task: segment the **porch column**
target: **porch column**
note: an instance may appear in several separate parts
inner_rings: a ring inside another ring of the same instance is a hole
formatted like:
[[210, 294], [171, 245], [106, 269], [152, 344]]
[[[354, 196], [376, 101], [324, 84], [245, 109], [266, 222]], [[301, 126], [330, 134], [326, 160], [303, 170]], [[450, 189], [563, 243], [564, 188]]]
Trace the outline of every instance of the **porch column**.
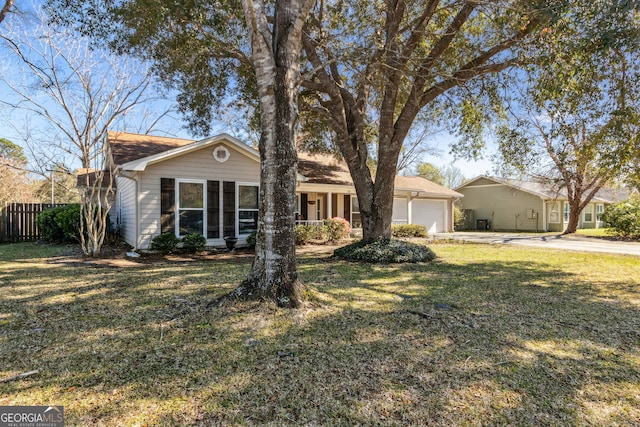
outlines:
[[332, 192], [328, 192], [327, 195], [326, 211], [326, 215], [327, 219], [332, 217]]

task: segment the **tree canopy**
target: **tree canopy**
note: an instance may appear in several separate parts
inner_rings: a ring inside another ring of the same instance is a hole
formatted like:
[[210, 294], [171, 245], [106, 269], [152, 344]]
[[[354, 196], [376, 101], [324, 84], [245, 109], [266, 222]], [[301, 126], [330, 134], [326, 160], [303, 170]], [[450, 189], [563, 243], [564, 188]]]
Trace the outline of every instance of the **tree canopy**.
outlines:
[[0, 138], [0, 158], [5, 162], [11, 162], [18, 165], [24, 166], [26, 164], [27, 160], [22, 147], [5, 138]]
[[[460, 156], [476, 157], [483, 147], [487, 125], [504, 114], [502, 100], [512, 87], [505, 71], [530, 66], [534, 69], [549, 66], [557, 51], [569, 52], [591, 46], [588, 41], [600, 33], [613, 45], [618, 40], [627, 40], [629, 14], [637, 14], [635, 3], [618, 0], [595, 2], [584, 0], [504, 0], [489, 2], [450, 0], [386, 0], [347, 2], [335, 0], [316, 2], [303, 30], [303, 58], [300, 124], [303, 130], [300, 145], [313, 148], [325, 146], [338, 150], [349, 166], [359, 200], [365, 240], [390, 235], [393, 183], [400, 153], [407, 138], [421, 127], [445, 124], [462, 138], [453, 150]], [[249, 58], [248, 32], [238, 2], [209, 3], [180, 0], [168, 3], [161, 0], [109, 0], [87, 3], [76, 0], [48, 0], [57, 19], [82, 22], [85, 30], [107, 41], [119, 51], [136, 53], [153, 62], [156, 71], [166, 83], [180, 90], [179, 103], [193, 127], [205, 133], [219, 108], [235, 106], [247, 109], [247, 122], [256, 123], [255, 107], [258, 100], [253, 67]], [[375, 158], [376, 169], [370, 172], [371, 157]], [[544, 43], [554, 43], [550, 53]], [[575, 25], [576, 32], [569, 33], [570, 25]]]

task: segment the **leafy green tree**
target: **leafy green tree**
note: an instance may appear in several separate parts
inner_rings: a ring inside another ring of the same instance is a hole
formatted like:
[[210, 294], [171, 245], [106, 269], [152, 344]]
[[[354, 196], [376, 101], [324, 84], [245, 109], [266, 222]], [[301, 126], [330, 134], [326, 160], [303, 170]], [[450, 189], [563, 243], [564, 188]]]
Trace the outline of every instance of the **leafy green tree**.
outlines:
[[[390, 237], [393, 187], [400, 152], [415, 120], [436, 120], [445, 111], [463, 111], [461, 126], [465, 134], [473, 135], [482, 117], [477, 108], [479, 98], [488, 99], [486, 79], [474, 87], [468, 85], [476, 79], [501, 72], [515, 64], [520, 46], [529, 42], [551, 15], [545, 1], [504, 0], [499, 2], [388, 0], [350, 3], [335, 1], [315, 3], [302, 35], [304, 52], [300, 121], [305, 131], [305, 144], [317, 147], [328, 140], [338, 149], [349, 166], [360, 202], [364, 238]], [[256, 106], [258, 101], [255, 71], [249, 53], [248, 31], [237, 2], [211, 3], [207, 2], [147, 0], [89, 2], [48, 0], [56, 19], [82, 23], [82, 28], [108, 42], [119, 51], [134, 52], [153, 62], [159, 75], [182, 93], [177, 100], [194, 128], [206, 133], [212, 118], [228, 95], [242, 106]], [[376, 170], [371, 172], [369, 146], [375, 146]], [[457, 108], [459, 99], [465, 99], [464, 108]], [[454, 94], [452, 89], [466, 86]]]
[[[143, 0], [90, 2], [51, 0], [48, 6], [54, 20], [71, 25], [80, 24], [79, 28], [107, 43], [116, 51], [134, 53], [153, 62], [159, 78], [180, 91], [178, 102], [194, 132], [202, 134], [209, 132], [213, 117], [224, 107], [223, 100], [231, 98], [235, 106], [245, 105], [249, 119], [260, 132], [259, 148], [261, 160], [260, 206], [255, 259], [248, 277], [233, 294], [240, 297], [263, 298], [274, 300], [281, 306], [298, 307], [302, 300], [301, 285], [297, 277], [295, 252], [294, 213], [297, 166], [298, 99], [300, 83], [301, 35], [304, 23], [313, 4], [312, 0], [277, 0], [272, 4], [259, 0], [235, 2], [210, 2]], [[92, 17], [105, 17], [96, 21]]]
[[[503, 0], [490, 2], [447, 0], [380, 0], [352, 2], [330, 1], [316, 3], [302, 33], [304, 53], [300, 121], [305, 131], [305, 143], [313, 147], [328, 143], [339, 150], [349, 167], [359, 200], [365, 241], [390, 236], [394, 178], [398, 168], [398, 158], [415, 124], [450, 122], [465, 143], [455, 147], [458, 153], [469, 156], [477, 154], [482, 147], [484, 126], [492, 116], [500, 114], [504, 71], [530, 63], [540, 63], [543, 53], [534, 42], [560, 29], [564, 15], [574, 9], [585, 10], [598, 19], [576, 21], [581, 41], [587, 32], [625, 31], [615, 19], [619, 4], [614, 0], [594, 3], [584, 0], [550, 1]], [[178, 101], [193, 125], [206, 132], [213, 116], [223, 100], [231, 98], [249, 110], [259, 100], [245, 23], [241, 20], [238, 2], [211, 3], [207, 2], [148, 0], [89, 2], [50, 0], [53, 10], [63, 11], [61, 19], [80, 19], [88, 32], [100, 34], [119, 50], [137, 53], [154, 62], [157, 72], [182, 93]], [[375, 147], [376, 171], [369, 170], [371, 147]]]
[[21, 146], [20, 146], [5, 138], [0, 138], [0, 158], [4, 159], [4, 161], [10, 161], [16, 164], [23, 165], [27, 163], [27, 159]]
[[[399, 155], [415, 122], [434, 121], [444, 117], [457, 123], [459, 133], [478, 143], [482, 126], [490, 111], [480, 108], [484, 104], [495, 104], [498, 95], [495, 76], [518, 63], [526, 46], [539, 36], [539, 30], [552, 23], [557, 2], [531, 1], [499, 1], [495, 2], [386, 0], [371, 2], [357, 2], [356, 6], [341, 2], [320, 3], [313, 19], [308, 21], [303, 41], [307, 60], [305, 90], [309, 92], [308, 103], [331, 126], [334, 140], [349, 167], [357, 192], [363, 224], [363, 239], [370, 240], [390, 236], [394, 183]], [[373, 175], [366, 167], [371, 142], [376, 146], [377, 169]]]
[[441, 168], [432, 164], [428, 163], [420, 163], [416, 169], [417, 175], [440, 185], [444, 185], [444, 177]]
[[8, 202], [31, 202], [33, 198], [31, 190], [31, 182], [24, 168], [27, 162], [22, 147], [5, 138], [0, 138], [0, 204]]
[[553, 31], [549, 28], [539, 46], [544, 66], [527, 69], [521, 77], [521, 90], [511, 99], [508, 120], [497, 131], [502, 163], [516, 172], [526, 172], [556, 183], [558, 190], [566, 191], [571, 211], [565, 233], [574, 233], [579, 223], [580, 213], [602, 187], [633, 176], [640, 157], [638, 151], [640, 128], [640, 63], [638, 55], [639, 32], [634, 20], [637, 11], [620, 5], [609, 18], [617, 24], [602, 29], [600, 7], [578, 9], [564, 14]]
[[233, 294], [247, 298], [267, 298], [284, 307], [299, 307], [302, 302], [302, 286], [298, 279], [296, 265], [294, 223], [295, 190], [297, 179], [297, 154], [296, 150], [299, 92], [303, 26], [314, 0], [276, 0], [273, 6], [274, 17], [270, 25], [268, 15], [272, 6], [260, 0], [243, 0], [244, 15], [250, 35], [251, 45], [251, 60], [255, 74], [255, 81], [259, 97], [261, 134], [259, 144], [261, 162], [260, 189], [260, 204], [254, 263], [247, 278]]

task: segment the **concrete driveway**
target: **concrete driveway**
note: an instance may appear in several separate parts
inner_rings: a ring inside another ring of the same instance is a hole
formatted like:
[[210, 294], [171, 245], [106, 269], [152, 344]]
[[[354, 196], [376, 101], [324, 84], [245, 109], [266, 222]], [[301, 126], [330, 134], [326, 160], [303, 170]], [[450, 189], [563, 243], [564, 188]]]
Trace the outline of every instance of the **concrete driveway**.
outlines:
[[622, 254], [640, 256], [640, 242], [622, 242], [581, 236], [546, 233], [537, 234], [533, 233], [482, 232], [457, 232], [453, 233], [439, 233], [435, 235], [435, 239], [451, 239], [471, 242], [501, 244], [507, 244], [578, 251]]

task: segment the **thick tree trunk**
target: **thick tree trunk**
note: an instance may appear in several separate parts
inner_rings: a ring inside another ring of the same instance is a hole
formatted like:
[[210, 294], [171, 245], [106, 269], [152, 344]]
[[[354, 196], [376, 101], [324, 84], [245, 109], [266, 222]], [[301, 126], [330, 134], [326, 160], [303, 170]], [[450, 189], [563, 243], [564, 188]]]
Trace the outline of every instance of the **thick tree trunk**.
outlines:
[[393, 201], [395, 170], [391, 173], [378, 169], [375, 180], [372, 184], [372, 190], [373, 197], [364, 203], [360, 203], [360, 209], [362, 218], [363, 232], [363, 240], [372, 241], [382, 238], [391, 238], [391, 232]]
[[261, 161], [260, 205], [255, 259], [248, 277], [234, 292], [236, 297], [275, 300], [280, 307], [300, 307], [302, 301], [302, 286], [298, 279], [295, 254], [294, 211], [297, 168], [296, 133], [298, 114], [298, 92], [300, 76], [301, 33], [302, 25], [311, 4], [308, 0], [294, 0], [276, 1], [272, 34], [268, 24], [264, 4], [259, 0], [243, 0], [248, 25], [251, 29], [252, 55], [260, 99], [262, 133], [259, 146]]
[[[580, 189], [574, 189], [573, 192], [569, 192], [568, 199], [570, 207], [570, 213], [568, 222], [563, 234], [572, 234], [576, 232], [579, 224], [581, 214], [584, 209], [591, 201], [596, 194], [602, 187], [606, 181], [602, 179], [594, 179], [584, 187], [582, 187], [582, 180], [578, 185]], [[574, 184], [570, 180], [566, 179], [566, 185], [570, 185]]]
[[568, 222], [563, 234], [572, 234], [576, 232], [578, 226], [581, 213], [580, 204], [578, 199], [576, 204], [576, 201], [571, 201], [569, 202], [571, 209]]

